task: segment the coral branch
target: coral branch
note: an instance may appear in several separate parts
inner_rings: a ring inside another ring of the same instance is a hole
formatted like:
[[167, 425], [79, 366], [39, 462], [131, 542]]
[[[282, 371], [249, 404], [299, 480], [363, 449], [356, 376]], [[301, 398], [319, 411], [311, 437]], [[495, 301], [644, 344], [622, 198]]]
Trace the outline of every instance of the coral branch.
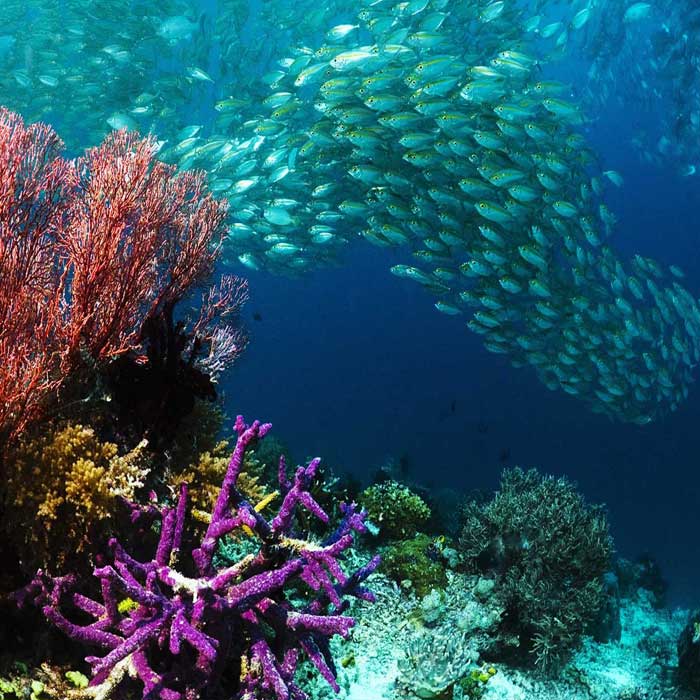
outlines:
[[[103, 143], [73, 162], [60, 157], [61, 141], [47, 125], [25, 126], [20, 116], [0, 108], [0, 438], [16, 436], [41, 415], [49, 399], [54, 399], [68, 377], [87, 362], [98, 367], [126, 355], [145, 363], [157, 329], [181, 329], [173, 320], [173, 308], [211, 275], [225, 232], [227, 205], [206, 192], [204, 173], [180, 172], [156, 160], [156, 140], [121, 131], [110, 134]], [[246, 337], [233, 323], [248, 293], [245, 281], [226, 275], [218, 286], [205, 290], [202, 308], [183, 344], [176, 349], [172, 333], [166, 342], [167, 351], [188, 349], [191, 365], [203, 353], [202, 369], [215, 375], [234, 362], [246, 345]]]
[[[286, 494], [278, 515], [268, 522], [237, 490], [237, 480], [246, 451], [266, 435], [271, 426], [257, 421], [247, 426], [239, 415], [235, 427], [238, 437], [206, 534], [191, 556], [197, 575], [192, 578], [175, 568], [182, 539], [187, 489], [182, 487], [176, 506], [157, 509], [162, 531], [152, 560], [139, 563], [114, 540], [109, 544], [114, 562], [93, 571], [101, 583], [102, 603], [75, 592], [76, 580], [73, 576], [53, 579], [39, 572], [31, 583], [14, 597], [21, 606], [32, 599], [52, 622], [72, 638], [108, 650], [105, 656], [86, 659], [92, 664], [94, 697], [109, 698], [127, 676], [142, 680], [144, 700], [190, 700], [220, 682], [223, 667], [242, 669], [233, 695], [244, 700], [300, 700], [306, 696], [294, 681], [300, 651], [304, 651], [323, 677], [338, 691], [328, 640], [335, 635], [347, 636], [355, 621], [344, 613], [348, 595], [371, 601], [371, 595], [360, 585], [378, 566], [378, 557], [349, 576], [341, 568], [340, 559], [353, 543], [353, 532], [363, 530], [364, 513], [358, 512], [355, 505], [341, 505], [342, 524], [322, 543], [298, 538], [296, 512], [301, 507], [323, 522], [330, 520], [309, 493], [320, 462], [316, 459], [296, 470], [293, 484], [281, 478]], [[242, 537], [248, 526], [258, 553], [250, 553], [233, 565], [217, 572], [212, 559], [219, 540], [235, 526]], [[96, 619], [90, 624], [73, 623], [63, 611], [73, 606]], [[308, 586], [302, 602], [288, 590], [292, 581], [296, 590], [301, 582]], [[126, 598], [134, 602], [122, 613], [118, 603]], [[154, 504], [143, 511], [152, 519]]]

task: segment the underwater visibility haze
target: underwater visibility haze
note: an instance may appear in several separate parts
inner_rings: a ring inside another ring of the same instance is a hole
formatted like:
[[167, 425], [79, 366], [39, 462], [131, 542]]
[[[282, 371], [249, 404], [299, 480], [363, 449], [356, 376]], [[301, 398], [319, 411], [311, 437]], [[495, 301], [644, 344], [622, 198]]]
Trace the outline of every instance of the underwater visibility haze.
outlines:
[[0, 606], [0, 700], [63, 698], [299, 700], [498, 699], [688, 700], [700, 697], [699, 451], [700, 267], [697, 224], [700, 199], [700, 10], [692, 0], [258, 0], [4, 0], [0, 9]]

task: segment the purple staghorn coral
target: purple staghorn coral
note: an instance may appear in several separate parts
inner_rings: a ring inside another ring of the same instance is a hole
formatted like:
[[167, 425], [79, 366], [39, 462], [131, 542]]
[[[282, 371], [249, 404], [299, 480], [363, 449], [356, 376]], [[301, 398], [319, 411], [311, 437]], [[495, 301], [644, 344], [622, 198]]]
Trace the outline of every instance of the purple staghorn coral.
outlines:
[[[217, 697], [225, 684], [228, 695], [245, 700], [300, 700], [307, 696], [293, 680], [302, 651], [337, 692], [339, 688], [328, 641], [334, 634], [347, 635], [355, 620], [344, 614], [348, 605], [346, 594], [372, 601], [372, 594], [360, 584], [379, 564], [376, 557], [352, 575], [346, 575], [338, 562], [353, 543], [353, 531], [364, 532], [364, 514], [353, 504], [340, 504], [342, 520], [333, 533], [320, 543], [298, 538], [294, 530], [296, 509], [301, 507], [326, 524], [330, 518], [309, 493], [319, 465], [318, 458], [297, 469], [292, 480], [287, 477], [283, 458], [280, 462], [279, 478], [282, 501], [278, 514], [268, 522], [237, 490], [236, 484], [246, 451], [272, 427], [257, 421], [248, 426], [239, 415], [234, 426], [238, 436], [204, 539], [191, 553], [191, 575], [179, 570], [188, 488], [182, 485], [176, 507], [131, 506], [131, 522], [141, 525], [161, 520], [160, 537], [154, 558], [145, 562], [137, 561], [113, 538], [109, 544], [112, 563], [93, 570], [101, 586], [101, 603], [74, 590], [78, 582], [74, 575], [52, 578], [39, 571], [31, 583], [15, 595], [20, 606], [31, 600], [40, 606], [48, 619], [73, 639], [104, 650], [104, 655], [87, 657], [93, 677], [86, 692], [94, 698], [110, 698], [128, 677], [142, 681], [144, 700], [188, 700]], [[220, 538], [235, 531], [252, 533], [259, 541], [258, 549], [230, 566], [217, 570], [212, 561]], [[71, 621], [90, 616], [94, 620], [88, 624]], [[289, 588], [294, 588], [296, 602], [292, 601]]]

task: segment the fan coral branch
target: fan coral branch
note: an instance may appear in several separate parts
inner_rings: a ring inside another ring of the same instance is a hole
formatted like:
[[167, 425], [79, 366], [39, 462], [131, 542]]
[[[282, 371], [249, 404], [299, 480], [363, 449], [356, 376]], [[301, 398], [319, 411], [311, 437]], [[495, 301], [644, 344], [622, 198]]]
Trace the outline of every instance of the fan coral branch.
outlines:
[[[58, 393], [68, 377], [89, 358], [90, 366], [128, 355], [145, 363], [145, 348], [158, 318], [173, 326], [173, 307], [211, 275], [225, 232], [227, 205], [206, 192], [204, 173], [180, 172], [156, 160], [156, 140], [121, 131], [109, 135], [102, 144], [73, 162], [60, 157], [61, 141], [45, 124], [25, 126], [20, 116], [0, 108], [0, 437], [15, 437], [41, 414], [48, 399]], [[233, 362], [245, 346], [245, 336], [230, 325], [247, 295], [245, 282], [226, 276], [219, 287], [204, 295], [204, 307], [194, 324], [189, 355], [208, 350], [211, 371], [217, 372]], [[224, 332], [217, 333], [217, 320], [228, 319]]]

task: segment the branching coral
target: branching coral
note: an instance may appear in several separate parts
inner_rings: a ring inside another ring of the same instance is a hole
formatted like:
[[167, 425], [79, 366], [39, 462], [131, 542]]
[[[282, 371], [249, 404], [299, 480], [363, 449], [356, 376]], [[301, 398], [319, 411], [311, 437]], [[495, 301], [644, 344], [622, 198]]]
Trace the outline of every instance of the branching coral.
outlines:
[[5, 486], [8, 503], [4, 530], [25, 539], [17, 544], [33, 564], [51, 568], [62, 563], [66, 552], [81, 551], [87, 543], [92, 527], [111, 517], [117, 496], [132, 500], [150, 472], [145, 440], [128, 453], [120, 455], [114, 443], [101, 441], [92, 428], [78, 424], [70, 424], [54, 430], [49, 430], [34, 439], [21, 441], [8, 455], [6, 461], [7, 480]]
[[25, 126], [20, 116], [0, 108], [0, 437], [14, 438], [40, 416], [73, 374], [86, 367], [101, 367], [121, 357], [150, 365], [162, 383], [183, 381], [183, 363], [190, 370], [200, 361], [200, 373], [208, 378], [236, 359], [246, 341], [233, 322], [247, 294], [244, 282], [230, 276], [205, 293], [198, 318], [191, 319], [189, 334], [174, 316], [175, 306], [211, 275], [225, 231], [226, 205], [207, 192], [202, 173], [175, 173], [175, 169], [156, 160], [156, 140], [121, 131], [109, 135], [101, 145], [72, 162], [60, 157], [61, 142], [53, 131], [45, 125]]
[[[172, 445], [168, 450], [167, 481], [174, 493], [182, 482], [188, 483], [190, 509], [194, 519], [207, 523], [220, 490], [220, 485], [227, 471], [231, 448], [228, 440], [218, 439], [225, 421], [225, 414], [217, 403], [199, 400], [194, 404], [194, 410], [185, 418]], [[246, 500], [256, 505], [266, 500], [270, 495], [269, 485], [273, 479], [265, 479], [265, 465], [257, 458], [260, 447], [269, 447], [266, 443], [275, 441], [268, 438], [247, 452], [237, 482], [237, 487]], [[280, 453], [275, 461], [275, 473]]]
[[[284, 459], [280, 461], [279, 478], [282, 501], [276, 516], [266, 520], [239, 492], [237, 482], [247, 449], [269, 431], [270, 425], [257, 422], [247, 426], [239, 415], [234, 428], [239, 435], [204, 537], [191, 552], [190, 569], [182, 551], [188, 486], [183, 485], [176, 506], [141, 509], [134, 505], [131, 518], [135, 523], [160, 520], [160, 539], [153, 559], [137, 561], [115, 539], [110, 542], [111, 563], [94, 569], [103, 593], [101, 602], [75, 591], [76, 575], [52, 578], [41, 572], [15, 597], [20, 606], [33, 599], [41, 607], [46, 617], [72, 638], [105, 651], [103, 656], [88, 656], [93, 675], [88, 692], [92, 698], [109, 698], [128, 676], [142, 681], [144, 700], [191, 700], [223, 694], [247, 700], [268, 698], [300, 700], [306, 696], [293, 680], [302, 650], [332, 687], [338, 688], [328, 641], [335, 634], [346, 636], [355, 621], [344, 614], [348, 605], [345, 594], [369, 600], [373, 595], [360, 584], [379, 564], [376, 558], [350, 576], [343, 572], [339, 560], [353, 543], [353, 531], [364, 531], [364, 514], [353, 505], [342, 505], [343, 519], [333, 533], [320, 542], [302, 539], [295, 523], [297, 510], [305, 510], [326, 523], [329, 518], [309, 493], [319, 465], [318, 458], [297, 469], [292, 481], [286, 476]], [[257, 551], [218, 571], [212, 561], [220, 538], [247, 526], [258, 543]], [[73, 622], [76, 609], [78, 618], [93, 617], [92, 623]], [[233, 686], [220, 691], [224, 675]], [[137, 605], [119, 606], [126, 597]]]
[[[209, 522], [211, 510], [217, 499], [222, 481], [228, 466], [230, 449], [228, 441], [222, 440], [210, 451], [206, 451], [199, 455], [197, 461], [184, 471], [173, 474], [170, 479], [170, 484], [177, 485], [186, 481], [189, 488], [189, 498], [193, 517], [203, 522]], [[264, 503], [270, 495], [256, 472], [258, 465], [253, 455], [247, 455], [237, 481], [238, 488], [244, 498], [253, 504]]]
[[503, 632], [519, 634], [521, 651], [530, 652], [541, 670], [555, 670], [578, 644], [587, 627], [595, 617], [602, 603], [602, 577], [608, 566], [612, 545], [604, 512], [601, 508], [587, 505], [569, 481], [540, 475], [537, 471], [515, 469], [504, 472], [500, 489], [491, 502], [485, 504], [469, 503], [465, 509], [465, 523], [460, 540], [464, 557], [470, 566], [496, 578], [495, 594], [505, 608]]

